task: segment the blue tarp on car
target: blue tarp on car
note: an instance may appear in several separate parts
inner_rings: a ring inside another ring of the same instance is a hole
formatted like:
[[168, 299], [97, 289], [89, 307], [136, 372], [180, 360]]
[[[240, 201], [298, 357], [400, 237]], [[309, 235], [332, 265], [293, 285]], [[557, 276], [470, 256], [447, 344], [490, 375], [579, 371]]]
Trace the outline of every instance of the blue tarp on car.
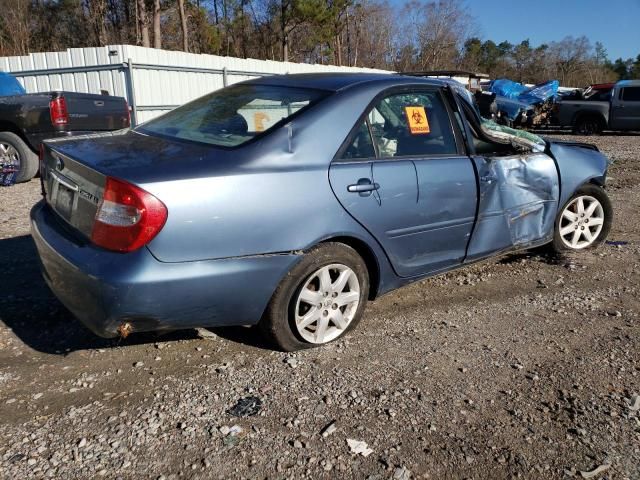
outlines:
[[16, 78], [5, 72], [0, 71], [0, 96], [22, 95], [26, 93], [25, 89], [22, 86]]
[[498, 105], [498, 109], [505, 114], [511, 121], [515, 121], [521, 114], [533, 109], [533, 107], [554, 99], [558, 95], [559, 82], [555, 80], [550, 81], [539, 84], [532, 87], [528, 87], [520, 83], [505, 79], [497, 79], [489, 83], [489, 91], [496, 93], [496, 101]]
[[489, 90], [499, 96], [513, 99], [526, 104], [531, 105], [544, 102], [556, 96], [558, 92], [559, 84], [558, 80], [553, 80], [536, 85], [533, 87], [528, 87], [520, 83], [505, 79], [499, 79], [491, 82], [489, 86]]

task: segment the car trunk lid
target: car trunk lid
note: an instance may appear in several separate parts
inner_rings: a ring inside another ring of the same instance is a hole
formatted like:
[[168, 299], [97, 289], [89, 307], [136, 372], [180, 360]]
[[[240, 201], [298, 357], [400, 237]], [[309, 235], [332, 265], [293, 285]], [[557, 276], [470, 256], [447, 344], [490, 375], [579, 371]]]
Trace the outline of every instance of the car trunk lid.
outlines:
[[43, 158], [41, 168], [41, 180], [46, 201], [62, 220], [86, 237], [90, 238], [99, 203], [102, 198], [106, 179], [105, 175], [57, 151], [45, 146], [43, 152]]

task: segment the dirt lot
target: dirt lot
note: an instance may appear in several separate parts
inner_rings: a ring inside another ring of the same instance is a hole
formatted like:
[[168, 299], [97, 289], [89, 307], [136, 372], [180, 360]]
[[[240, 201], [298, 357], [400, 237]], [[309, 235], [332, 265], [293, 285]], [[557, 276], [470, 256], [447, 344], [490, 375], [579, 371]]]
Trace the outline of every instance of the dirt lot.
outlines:
[[[624, 242], [570, 258], [552, 258], [536, 252], [507, 256], [410, 286], [371, 303], [359, 328], [348, 338], [324, 348], [293, 355], [269, 350], [251, 328], [216, 329], [214, 338], [200, 339], [193, 330], [163, 336], [133, 335], [123, 341], [100, 340], [83, 328], [54, 298], [41, 279], [28, 226], [28, 209], [40, 197], [37, 181], [0, 191], [0, 478], [33, 478], [301, 478], [578, 478], [602, 465], [592, 478], [640, 479], [640, 413], [633, 404], [640, 391], [640, 136], [612, 136], [590, 139], [614, 159], [609, 190], [617, 214], [609, 240]], [[259, 398], [263, 406], [256, 415], [238, 419], [227, 412], [239, 399], [250, 396]], [[368, 456], [352, 453], [347, 439], [364, 441], [372, 451]], [[333, 421], [333, 434], [320, 434]]]

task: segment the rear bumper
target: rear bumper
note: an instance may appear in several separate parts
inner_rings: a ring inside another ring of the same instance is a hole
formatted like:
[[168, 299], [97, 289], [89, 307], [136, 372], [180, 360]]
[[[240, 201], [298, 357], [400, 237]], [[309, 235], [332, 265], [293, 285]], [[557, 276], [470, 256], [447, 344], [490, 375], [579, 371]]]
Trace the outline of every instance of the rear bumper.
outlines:
[[104, 337], [115, 337], [121, 323], [130, 322], [133, 331], [164, 330], [205, 326], [246, 325], [257, 323], [279, 281], [300, 257], [292, 254], [272, 255], [177, 263], [161, 263], [145, 248], [126, 254], [109, 252], [73, 236], [45, 203], [41, 201], [31, 210], [31, 230], [39, 255], [45, 280], [58, 299], [80, 320], [95, 333]]

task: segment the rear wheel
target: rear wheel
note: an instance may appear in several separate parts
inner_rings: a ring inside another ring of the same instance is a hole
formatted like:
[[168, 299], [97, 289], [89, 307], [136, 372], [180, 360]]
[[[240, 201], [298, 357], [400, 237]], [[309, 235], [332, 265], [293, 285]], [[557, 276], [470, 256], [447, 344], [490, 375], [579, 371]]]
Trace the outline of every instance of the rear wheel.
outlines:
[[604, 242], [610, 230], [613, 217], [613, 210], [609, 199], [606, 193], [602, 188], [595, 185], [585, 185], [573, 195], [561, 210], [556, 219], [553, 244], [553, 248], [557, 252], [577, 251], [596, 247]]
[[593, 135], [597, 135], [601, 133], [603, 129], [603, 127], [601, 119], [595, 116], [584, 116], [577, 119], [575, 123], [573, 131], [575, 134], [588, 136]]
[[325, 344], [338, 339], [355, 327], [360, 320], [368, 297], [369, 287], [369, 277], [365, 263], [355, 250], [346, 245], [338, 243], [327, 243], [319, 245], [308, 252], [304, 257], [288, 274], [277, 288], [260, 323], [260, 327], [267, 338], [285, 351], [293, 351]]
[[0, 163], [9, 168], [14, 168], [17, 172], [15, 180], [18, 183], [29, 181], [37, 173], [39, 164], [37, 155], [33, 153], [23, 140], [16, 134], [9, 132], [0, 132]]

